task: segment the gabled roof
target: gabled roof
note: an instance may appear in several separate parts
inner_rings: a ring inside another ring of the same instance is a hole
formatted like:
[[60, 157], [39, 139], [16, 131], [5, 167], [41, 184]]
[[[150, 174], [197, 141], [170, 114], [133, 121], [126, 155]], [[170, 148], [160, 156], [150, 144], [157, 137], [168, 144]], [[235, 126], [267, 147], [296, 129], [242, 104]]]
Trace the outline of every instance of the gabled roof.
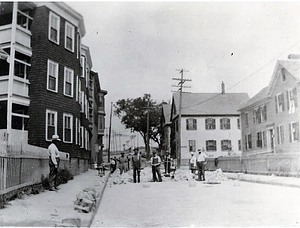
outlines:
[[[181, 114], [184, 115], [235, 115], [239, 114], [238, 107], [249, 99], [248, 93], [227, 93], [223, 94], [217, 93], [182, 93], [182, 109]], [[179, 93], [173, 93], [173, 103], [177, 111], [179, 108]], [[173, 118], [178, 114], [178, 110], [176, 115], [171, 117]]]
[[280, 75], [279, 73], [282, 68], [283, 68], [288, 72], [299, 82], [300, 80], [300, 60], [298, 59], [290, 59], [286, 60], [278, 60], [276, 65], [270, 82], [268, 86], [268, 90], [267, 92], [268, 96], [271, 96], [275, 85], [278, 77]]
[[239, 110], [240, 110], [253, 104], [257, 103], [257, 102], [262, 100], [268, 97], [267, 90], [268, 92], [268, 87], [265, 87], [254, 96], [240, 107]]
[[169, 123], [170, 122], [171, 114], [171, 105], [169, 104], [163, 104], [162, 107], [162, 113], [165, 120], [165, 123]]

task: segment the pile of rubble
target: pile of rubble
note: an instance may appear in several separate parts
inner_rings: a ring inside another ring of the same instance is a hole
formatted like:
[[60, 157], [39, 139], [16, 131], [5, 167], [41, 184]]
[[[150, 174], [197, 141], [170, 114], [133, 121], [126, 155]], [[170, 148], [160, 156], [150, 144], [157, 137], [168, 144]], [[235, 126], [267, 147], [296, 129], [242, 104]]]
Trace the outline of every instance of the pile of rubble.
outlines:
[[87, 213], [92, 212], [96, 205], [96, 190], [93, 188], [87, 188], [83, 190], [75, 197], [77, 198], [75, 202], [74, 201], [75, 206], [75, 210], [77, 210], [80, 212]]
[[217, 182], [224, 181], [228, 180], [227, 176], [223, 174], [222, 170], [220, 168], [212, 172], [207, 172], [205, 173], [206, 179], [206, 181], [213, 182]]

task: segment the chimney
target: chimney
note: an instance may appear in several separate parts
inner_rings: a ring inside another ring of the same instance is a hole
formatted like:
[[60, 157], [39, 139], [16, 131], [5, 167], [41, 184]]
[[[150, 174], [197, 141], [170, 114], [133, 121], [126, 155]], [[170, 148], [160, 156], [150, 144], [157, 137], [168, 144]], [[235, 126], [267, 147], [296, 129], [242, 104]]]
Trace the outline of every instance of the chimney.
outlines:
[[300, 59], [300, 55], [298, 54], [290, 54], [289, 56], [288, 54], [288, 59]]
[[225, 85], [223, 81], [222, 80], [221, 88], [222, 92], [221, 90], [221, 94], [225, 94]]

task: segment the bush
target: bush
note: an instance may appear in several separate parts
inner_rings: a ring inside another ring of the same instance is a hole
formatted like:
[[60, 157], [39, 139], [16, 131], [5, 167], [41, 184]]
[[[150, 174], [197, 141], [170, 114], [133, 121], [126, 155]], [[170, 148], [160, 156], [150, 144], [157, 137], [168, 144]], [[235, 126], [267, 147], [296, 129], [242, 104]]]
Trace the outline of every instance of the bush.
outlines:
[[73, 180], [74, 179], [74, 175], [67, 169], [59, 169], [58, 174], [58, 183], [57, 183], [58, 185], [67, 183], [69, 180]]

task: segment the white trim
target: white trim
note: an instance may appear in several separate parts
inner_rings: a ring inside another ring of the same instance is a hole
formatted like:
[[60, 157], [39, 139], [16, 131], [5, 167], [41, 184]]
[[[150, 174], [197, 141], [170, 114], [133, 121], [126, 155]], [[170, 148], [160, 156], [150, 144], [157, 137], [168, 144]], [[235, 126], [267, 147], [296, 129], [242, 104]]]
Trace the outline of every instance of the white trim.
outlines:
[[[63, 142], [66, 143], [73, 143], [73, 116], [72, 114], [64, 113], [63, 114]], [[71, 136], [70, 141], [66, 141], [65, 136], [66, 136], [65, 132], [66, 126], [65, 117], [70, 117], [70, 124]]]
[[[75, 39], [75, 26], [70, 23], [66, 21], [65, 24], [65, 49], [66, 49], [74, 53]], [[67, 36], [68, 38], [67, 33], [68, 28], [69, 26], [72, 30], [72, 37], [70, 37], [72, 40], [72, 45], [71, 49], [67, 47]]]
[[54, 125], [55, 131], [54, 129], [54, 134], [57, 134], [57, 111], [52, 110], [48, 109], [46, 109], [46, 118], [45, 127], [46, 125], [45, 140], [47, 141], [51, 141], [52, 137], [52, 136], [49, 137], [50, 139], [47, 138], [48, 134], [48, 114], [51, 113], [49, 114], [54, 114]]
[[78, 118], [76, 118], [75, 121], [75, 143], [77, 146], [78, 142]]
[[76, 99], [76, 101], [78, 101], [79, 95], [78, 96], [79, 84], [79, 79], [77, 74], [76, 76], [76, 80], [75, 91], [76, 95], [75, 93]]
[[[48, 33], [48, 39], [53, 42], [59, 45], [60, 37], [60, 16], [59, 16], [53, 12], [51, 10], [49, 13], [49, 18]], [[58, 29], [57, 34], [57, 41], [51, 39], [51, 18], [54, 17], [57, 19], [57, 22], [58, 20], [57, 25]]]
[[[58, 93], [58, 73], [59, 65], [58, 63], [48, 59], [47, 66], [47, 90], [50, 91]], [[54, 76], [56, 79], [55, 86], [55, 90], [50, 89], [49, 86], [49, 75], [50, 63], [51, 63], [56, 66], [55, 74]]]
[[[73, 97], [73, 93], [74, 81], [74, 70], [70, 68], [66, 67], [64, 67], [64, 95], [69, 97]], [[66, 93], [66, 82], [67, 82], [66, 80], [67, 72], [70, 72], [71, 74], [71, 95], [67, 94]]]
[[80, 131], [81, 143], [80, 148], [84, 148], [84, 141], [85, 143], [84, 134], [84, 127], [82, 126], [80, 126]]

